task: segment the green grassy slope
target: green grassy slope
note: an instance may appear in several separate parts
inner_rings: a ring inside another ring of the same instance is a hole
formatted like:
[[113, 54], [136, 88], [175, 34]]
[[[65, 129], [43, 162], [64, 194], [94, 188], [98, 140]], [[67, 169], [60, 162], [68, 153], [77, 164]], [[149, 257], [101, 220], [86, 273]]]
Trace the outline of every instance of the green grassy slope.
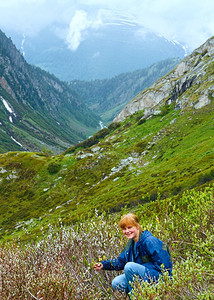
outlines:
[[[129, 113], [129, 117], [122, 117], [120, 122], [111, 124], [88, 139], [68, 149], [64, 153], [54, 156], [33, 152], [11, 152], [0, 155], [0, 214], [1, 238], [11, 239], [15, 237], [28, 238], [35, 238], [41, 235], [41, 227], [46, 228], [52, 224], [58, 223], [59, 219], [65, 224], [70, 224], [93, 216], [95, 209], [112, 213], [119, 211], [126, 206], [130, 208], [157, 200], [180, 196], [184, 191], [202, 187], [214, 181], [214, 176], [213, 101], [214, 97], [213, 52], [214, 39], [212, 38], [196, 50], [169, 74], [159, 80], [148, 89], [152, 107], [150, 114], [138, 109], [139, 102], [149, 94], [145, 91], [128, 104], [124, 111]], [[29, 228], [27, 236], [22, 226]], [[158, 102], [154, 101], [158, 96]]]
[[[141, 117], [143, 112], [136, 113], [119, 124], [111, 124], [108, 129], [101, 131], [92, 138], [68, 150], [64, 154], [49, 157], [36, 153], [27, 153], [11, 152], [0, 156], [0, 172], [1, 236], [25, 234], [22, 230], [22, 224], [29, 224], [32, 237], [39, 235], [41, 226], [45, 227], [56, 222], [60, 219], [67, 224], [93, 215], [95, 209], [113, 212], [118, 211], [126, 205], [130, 207], [156, 200], [158, 197], [162, 199], [176, 195], [188, 189], [202, 186], [213, 181], [214, 177], [213, 161], [214, 157], [213, 122], [213, 100], [209, 105], [197, 110], [188, 109], [185, 113], [180, 114], [180, 111], [175, 111], [172, 104], [168, 109], [162, 108], [162, 112], [158, 115], [142, 121]], [[89, 147], [93, 143], [98, 143]]]

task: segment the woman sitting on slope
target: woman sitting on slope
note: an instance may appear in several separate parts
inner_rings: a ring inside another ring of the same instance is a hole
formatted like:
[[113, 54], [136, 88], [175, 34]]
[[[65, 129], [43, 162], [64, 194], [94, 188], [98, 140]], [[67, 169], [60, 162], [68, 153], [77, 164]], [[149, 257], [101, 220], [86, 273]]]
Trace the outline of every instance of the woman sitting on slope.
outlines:
[[110, 260], [105, 260], [100, 263], [96, 263], [93, 268], [97, 271], [102, 270], [124, 270], [124, 274], [120, 275], [113, 279], [112, 284], [113, 288], [120, 291], [128, 293], [132, 291], [132, 284], [136, 278], [149, 282], [156, 282], [162, 272], [161, 264], [164, 264], [164, 270], [168, 270], [170, 277], [172, 272], [172, 264], [167, 247], [161, 240], [153, 236], [148, 230], [142, 231], [140, 224], [136, 215], [130, 213], [121, 217], [119, 224], [119, 228], [122, 229], [123, 233], [129, 240], [123, 251], [118, 258]]

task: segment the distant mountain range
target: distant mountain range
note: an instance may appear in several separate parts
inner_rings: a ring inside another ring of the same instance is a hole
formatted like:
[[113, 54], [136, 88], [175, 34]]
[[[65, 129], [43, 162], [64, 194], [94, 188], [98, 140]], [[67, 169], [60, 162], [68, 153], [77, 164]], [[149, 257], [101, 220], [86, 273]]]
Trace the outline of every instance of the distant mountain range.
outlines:
[[89, 81], [75, 80], [68, 83], [81, 97], [85, 104], [94, 112], [99, 115], [101, 119], [106, 125], [110, 123], [120, 112], [128, 102], [135, 97], [145, 89], [155, 82], [156, 80], [165, 75], [175, 67], [181, 60], [177, 58], [171, 58], [154, 64], [149, 67], [131, 72], [123, 73], [119, 75], [109, 79], [97, 80]]
[[184, 58], [187, 52], [184, 46], [174, 41], [169, 41], [164, 37], [142, 28], [132, 21], [120, 19], [106, 21], [104, 25], [98, 28], [94, 28], [88, 29], [84, 39], [75, 50], [70, 50], [65, 40], [57, 36], [53, 28], [46, 28], [38, 34], [34, 36], [23, 36], [13, 32], [7, 32], [7, 35], [11, 37], [17, 47], [23, 54], [28, 63], [38, 66], [47, 71], [53, 74], [62, 80], [68, 81], [75, 80], [90, 80], [111, 78], [125, 72], [130, 72], [145, 68], [160, 61], [170, 58]]

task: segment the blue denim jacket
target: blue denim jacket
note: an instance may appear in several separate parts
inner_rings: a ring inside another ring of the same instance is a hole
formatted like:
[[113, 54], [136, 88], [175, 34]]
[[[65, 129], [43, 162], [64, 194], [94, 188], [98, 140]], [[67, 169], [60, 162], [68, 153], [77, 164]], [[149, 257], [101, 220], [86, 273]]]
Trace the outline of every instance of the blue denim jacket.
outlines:
[[172, 264], [169, 252], [167, 251], [166, 246], [161, 240], [153, 236], [152, 233], [147, 230], [143, 231], [145, 232], [141, 232], [139, 240], [136, 244], [136, 248], [134, 252], [134, 240], [129, 240], [126, 246], [123, 251], [119, 256], [119, 257], [115, 259], [102, 261], [104, 271], [105, 270], [123, 270], [126, 263], [129, 262], [135, 262], [145, 266], [149, 269], [152, 269], [162, 273], [161, 265], [163, 264], [165, 270], [168, 270], [170, 276], [172, 272]]

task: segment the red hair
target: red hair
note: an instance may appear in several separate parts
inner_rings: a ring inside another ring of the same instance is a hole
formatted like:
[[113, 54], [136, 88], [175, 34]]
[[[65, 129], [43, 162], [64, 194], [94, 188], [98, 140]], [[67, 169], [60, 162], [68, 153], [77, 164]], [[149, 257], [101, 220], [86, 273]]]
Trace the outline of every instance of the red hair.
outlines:
[[141, 229], [141, 227], [139, 223], [139, 221], [136, 215], [132, 213], [128, 213], [130, 214], [124, 215], [122, 216], [120, 222], [119, 220], [119, 224], [118, 224], [120, 229], [123, 229], [128, 226], [134, 226]]

